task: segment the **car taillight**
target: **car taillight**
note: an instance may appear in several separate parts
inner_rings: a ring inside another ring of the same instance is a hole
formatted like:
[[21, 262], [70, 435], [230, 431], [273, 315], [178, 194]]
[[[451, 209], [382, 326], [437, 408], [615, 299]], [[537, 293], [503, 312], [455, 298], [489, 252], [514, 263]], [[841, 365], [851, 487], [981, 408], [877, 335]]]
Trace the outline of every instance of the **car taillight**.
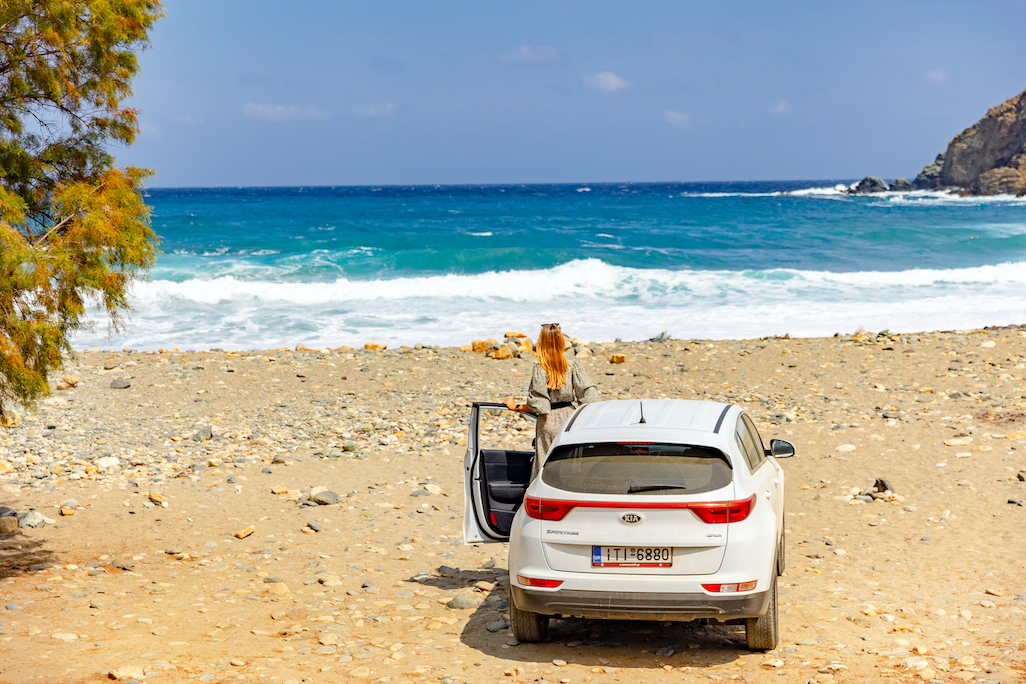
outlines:
[[534, 587], [551, 588], [559, 587], [564, 582], [559, 580], [550, 580], [527, 577], [519, 574], [518, 573], [517, 578], [520, 584]]
[[524, 509], [527, 516], [533, 518], [543, 520], [557, 521], [561, 520], [578, 504], [574, 502], [555, 500], [549, 500], [532, 497], [525, 497], [524, 502]]
[[573, 508], [652, 509], [691, 509], [704, 523], [717, 524], [743, 521], [749, 516], [756, 502], [756, 495], [743, 500], [712, 502], [691, 502], [617, 501], [573, 501], [550, 499], [544, 499], [529, 496], [525, 497], [523, 507], [527, 516], [531, 518], [550, 521], [561, 521]]
[[723, 502], [697, 503], [688, 506], [703, 522], [710, 524], [717, 524], [743, 521], [748, 517], [754, 507], [757, 498], [754, 494], [748, 498], [743, 500]]
[[741, 583], [721, 584], [703, 584], [702, 587], [707, 591], [714, 593], [729, 593], [749, 591], [756, 589], [757, 581], [749, 581]]

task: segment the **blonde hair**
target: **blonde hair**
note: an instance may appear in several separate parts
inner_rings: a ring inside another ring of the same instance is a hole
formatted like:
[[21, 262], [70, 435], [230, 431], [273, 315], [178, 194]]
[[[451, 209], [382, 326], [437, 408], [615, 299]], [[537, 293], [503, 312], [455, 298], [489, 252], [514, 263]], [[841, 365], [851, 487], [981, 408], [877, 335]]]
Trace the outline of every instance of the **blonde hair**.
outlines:
[[539, 363], [546, 372], [547, 380], [547, 387], [554, 390], [562, 387], [565, 381], [565, 377], [569, 368], [568, 360], [565, 354], [565, 341], [558, 324], [548, 324], [543, 326], [537, 342], [537, 355]]

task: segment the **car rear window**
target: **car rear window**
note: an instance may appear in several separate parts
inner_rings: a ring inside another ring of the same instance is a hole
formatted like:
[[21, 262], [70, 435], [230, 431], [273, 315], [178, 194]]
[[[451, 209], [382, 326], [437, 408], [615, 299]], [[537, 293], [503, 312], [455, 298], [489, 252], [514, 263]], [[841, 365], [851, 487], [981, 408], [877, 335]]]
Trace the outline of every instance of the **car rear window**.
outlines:
[[666, 495], [694, 494], [719, 489], [732, 482], [732, 470], [727, 457], [719, 450], [703, 446], [656, 443], [652, 444], [598, 443], [556, 447], [542, 468], [541, 479], [548, 485], [571, 492], [620, 495], [627, 494]]

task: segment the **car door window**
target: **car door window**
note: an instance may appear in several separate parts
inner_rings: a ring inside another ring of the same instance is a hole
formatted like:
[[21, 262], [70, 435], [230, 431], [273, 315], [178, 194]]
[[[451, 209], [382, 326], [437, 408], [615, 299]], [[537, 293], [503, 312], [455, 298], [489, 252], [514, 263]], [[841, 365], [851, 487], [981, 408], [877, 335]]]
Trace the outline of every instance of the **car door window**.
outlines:
[[742, 419], [739, 419], [737, 424], [736, 433], [736, 438], [740, 441], [745, 459], [749, 466], [750, 471], [754, 472], [760, 463], [755, 442]]
[[758, 463], [762, 463], [766, 458], [766, 452], [764, 444], [753, 422], [749, 416], [745, 414], [742, 414], [741, 418], [749, 434], [752, 438], [755, 447], [758, 460]]

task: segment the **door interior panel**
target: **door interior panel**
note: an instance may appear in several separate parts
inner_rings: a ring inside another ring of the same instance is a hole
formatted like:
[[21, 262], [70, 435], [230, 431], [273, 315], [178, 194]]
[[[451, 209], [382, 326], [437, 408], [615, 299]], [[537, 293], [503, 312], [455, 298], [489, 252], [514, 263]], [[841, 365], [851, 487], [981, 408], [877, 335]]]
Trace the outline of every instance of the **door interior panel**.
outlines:
[[534, 451], [483, 449], [479, 453], [482, 466], [481, 495], [486, 515], [486, 523], [494, 534], [508, 537], [514, 515], [522, 503], [530, 478]]

